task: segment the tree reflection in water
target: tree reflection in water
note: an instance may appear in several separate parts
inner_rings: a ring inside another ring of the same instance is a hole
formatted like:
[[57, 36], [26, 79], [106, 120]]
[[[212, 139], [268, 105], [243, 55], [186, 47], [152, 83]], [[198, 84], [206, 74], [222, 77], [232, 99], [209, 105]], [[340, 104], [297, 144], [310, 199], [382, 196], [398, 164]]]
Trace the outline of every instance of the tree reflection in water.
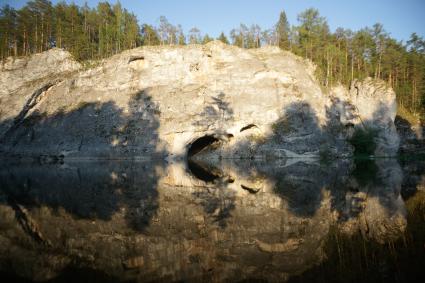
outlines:
[[[294, 280], [298, 282], [321, 278], [325, 281], [373, 281], [387, 278], [409, 279], [411, 274], [422, 276], [424, 234], [419, 215], [424, 212], [424, 200], [421, 191], [406, 201], [401, 198], [402, 169], [395, 159], [381, 159], [354, 164], [341, 162], [324, 166], [317, 163], [291, 162], [277, 165], [272, 163], [222, 161], [216, 171], [220, 177], [212, 183], [194, 180], [190, 175], [179, 177], [190, 179], [193, 185], [179, 185], [172, 173], [173, 164], [134, 162], [83, 162], [45, 165], [25, 164], [2, 166], [0, 171], [1, 203], [0, 207], [1, 219], [0, 265], [2, 272], [28, 279], [42, 281], [51, 280], [64, 281], [68, 274], [77, 274], [80, 278], [97, 278], [102, 281], [109, 279], [116, 281], [233, 281], [255, 279], [273, 281]], [[245, 188], [256, 189], [254, 194]]]

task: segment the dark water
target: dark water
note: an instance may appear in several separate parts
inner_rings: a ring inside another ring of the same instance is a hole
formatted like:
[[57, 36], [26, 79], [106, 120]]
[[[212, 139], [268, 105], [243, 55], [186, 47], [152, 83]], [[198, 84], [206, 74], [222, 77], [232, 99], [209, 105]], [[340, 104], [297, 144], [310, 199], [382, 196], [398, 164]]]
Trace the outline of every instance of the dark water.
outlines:
[[322, 163], [312, 160], [291, 159], [284, 161], [222, 161], [215, 165], [177, 163], [116, 161], [112, 162], [77, 161], [51, 164], [1, 162], [0, 167], [0, 269], [3, 282], [17, 281], [66, 282], [363, 282], [425, 282], [425, 162], [416, 160], [380, 159], [373, 160], [361, 159]]

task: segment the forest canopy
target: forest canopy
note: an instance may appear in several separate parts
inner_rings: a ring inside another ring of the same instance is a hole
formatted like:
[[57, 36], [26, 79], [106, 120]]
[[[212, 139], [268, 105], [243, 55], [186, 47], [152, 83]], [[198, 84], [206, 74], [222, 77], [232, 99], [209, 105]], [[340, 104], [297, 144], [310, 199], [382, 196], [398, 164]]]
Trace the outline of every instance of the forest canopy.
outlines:
[[[406, 43], [391, 37], [381, 24], [377, 23], [371, 27], [366, 27], [357, 31], [341, 28], [331, 31], [325, 18], [321, 16], [318, 10], [311, 8], [299, 14], [297, 25], [290, 25], [283, 10], [273, 27], [264, 29], [255, 24], [248, 26], [243, 24], [231, 30], [227, 36], [223, 31], [217, 39], [225, 43], [245, 48], [256, 48], [266, 45], [274, 45], [311, 60], [317, 65], [317, 76], [322, 85], [326, 87], [339, 83], [348, 86], [353, 79], [369, 77], [385, 80], [397, 92], [397, 100], [400, 106], [418, 115], [423, 113], [425, 106], [425, 40], [414, 32]], [[3, 61], [10, 56], [25, 56], [47, 50], [54, 47], [62, 48], [71, 52], [76, 59], [81, 61], [105, 58], [122, 51], [144, 45], [171, 45], [204, 44], [214, 39], [207, 34], [202, 34], [198, 27], [192, 27], [186, 35], [180, 25], [172, 25], [165, 16], [160, 16], [158, 26], [140, 24], [136, 16], [121, 6], [119, 2], [113, 5], [101, 1], [96, 7], [82, 6], [60, 2], [54, 5], [49, 0], [34, 0], [17, 10], [7, 5], [0, 8], [0, 56]]]

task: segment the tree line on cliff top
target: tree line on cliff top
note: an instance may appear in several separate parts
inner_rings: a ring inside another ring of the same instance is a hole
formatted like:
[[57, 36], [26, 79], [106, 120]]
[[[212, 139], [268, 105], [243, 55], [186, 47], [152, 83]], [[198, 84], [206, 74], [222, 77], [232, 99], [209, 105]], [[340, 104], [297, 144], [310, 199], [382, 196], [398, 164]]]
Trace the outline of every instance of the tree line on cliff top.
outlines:
[[[317, 65], [317, 76], [323, 87], [331, 86], [338, 82], [348, 86], [354, 78], [374, 77], [387, 81], [396, 91], [399, 105], [415, 113], [423, 112], [425, 104], [425, 40], [414, 33], [406, 43], [393, 39], [380, 23], [355, 31], [338, 27], [334, 32], [330, 31], [326, 18], [322, 17], [316, 9], [310, 8], [298, 15], [298, 25], [290, 25], [284, 11], [281, 12], [276, 25], [268, 29], [263, 29], [255, 24], [249, 26], [242, 24], [229, 32], [228, 37], [223, 31], [217, 39], [225, 43], [245, 48], [256, 48], [266, 45], [274, 45], [311, 60]], [[3, 60], [9, 56], [24, 56], [44, 51], [54, 47], [64, 48], [72, 53], [77, 60], [84, 61], [104, 58], [128, 49], [144, 45], [171, 45], [204, 44], [214, 39], [207, 34], [203, 35], [198, 28], [192, 27], [186, 35], [180, 25], [173, 25], [163, 16], [159, 17], [159, 24], [155, 26], [144, 24], [140, 25], [135, 15], [122, 7], [119, 2], [113, 5], [102, 1], [94, 8], [85, 5], [81, 7], [73, 3], [60, 2], [54, 5], [49, 0], [32, 0], [18, 10], [6, 5], [0, 9], [0, 56]]]

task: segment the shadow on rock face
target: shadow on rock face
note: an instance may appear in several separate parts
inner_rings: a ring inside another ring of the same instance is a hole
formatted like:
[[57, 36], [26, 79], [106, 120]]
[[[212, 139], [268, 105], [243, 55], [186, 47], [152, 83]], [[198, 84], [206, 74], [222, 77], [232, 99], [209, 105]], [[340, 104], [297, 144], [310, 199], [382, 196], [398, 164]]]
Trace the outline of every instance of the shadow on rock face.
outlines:
[[[157, 107], [146, 92], [143, 91], [135, 94], [128, 104], [129, 111], [124, 111], [113, 102], [99, 103], [82, 103], [67, 109], [62, 109], [57, 113], [50, 115], [33, 111], [8, 131], [8, 135], [3, 138], [0, 145], [3, 149], [35, 156], [45, 153], [56, 157], [65, 155], [82, 157], [111, 158], [137, 156], [147, 157], [153, 160], [150, 164], [145, 163], [138, 168], [136, 162], [130, 166], [112, 162], [96, 163], [82, 163], [75, 167], [70, 162], [65, 165], [51, 164], [49, 170], [36, 164], [25, 163], [15, 168], [6, 165], [2, 169], [0, 183], [2, 193], [6, 195], [7, 202], [28, 208], [46, 205], [57, 210], [64, 209], [76, 217], [91, 219], [110, 220], [115, 213], [119, 213], [122, 206], [126, 207], [127, 220], [135, 229], [143, 231], [149, 224], [157, 208], [157, 191], [158, 171], [165, 167], [165, 162], [154, 161], [159, 157], [165, 156], [166, 152], [158, 149], [159, 139], [158, 132], [159, 124]], [[140, 174], [142, 179], [135, 177]], [[57, 157], [50, 160], [57, 161]], [[40, 158], [40, 162], [45, 160]]]
[[201, 112], [195, 118], [193, 125], [198, 126], [208, 126], [212, 124], [219, 123], [218, 127], [226, 122], [234, 120], [234, 112], [229, 102], [226, 101], [226, 94], [222, 92], [215, 97], [212, 97], [212, 101], [208, 102]]
[[397, 115], [394, 122], [400, 139], [400, 143], [399, 154], [406, 154], [408, 155], [410, 154], [417, 155], [419, 152], [424, 160], [425, 156], [425, 130], [424, 123], [419, 122], [417, 125], [413, 124], [406, 119], [398, 115]]
[[[334, 209], [341, 205], [336, 200], [347, 193], [347, 189], [354, 191], [366, 190], [365, 194], [371, 197], [377, 197], [383, 206], [390, 210], [392, 204], [386, 202], [386, 197], [381, 192], [385, 186], [380, 182], [385, 182], [387, 188], [391, 188], [396, 196], [400, 196], [400, 186], [402, 179], [402, 175], [396, 164], [388, 164], [388, 169], [383, 166], [378, 166], [374, 160], [360, 158], [332, 161], [328, 164], [322, 163], [323, 159], [334, 160], [338, 152], [346, 152], [350, 147], [348, 140], [353, 133], [352, 127], [345, 127], [342, 121], [350, 121], [356, 118], [353, 106], [335, 99], [326, 112], [328, 122], [324, 125], [320, 125], [319, 120], [312, 108], [306, 102], [292, 103], [282, 111], [282, 117], [278, 119], [272, 128], [272, 132], [269, 136], [263, 137], [261, 141], [245, 139], [240, 140], [235, 136], [236, 141], [231, 143], [221, 143], [212, 135], [199, 139], [200, 146], [193, 158], [190, 149], [188, 157], [191, 164], [190, 168], [200, 169], [193, 173], [199, 179], [213, 183], [218, 187], [236, 187], [254, 194], [260, 192], [263, 186], [271, 190], [286, 202], [290, 211], [301, 217], [312, 217], [321, 205], [323, 192], [330, 191]], [[381, 129], [382, 123], [377, 125], [376, 136], [371, 137], [373, 143], [379, 144], [381, 152], [391, 147], [391, 133], [387, 133], [385, 127]], [[363, 121], [358, 127], [365, 127], [383, 119], [386, 108], [382, 105], [373, 116], [372, 121]], [[357, 217], [363, 208], [364, 198], [360, 198], [357, 205], [348, 214], [352, 217]], [[212, 115], [219, 118], [216, 111], [204, 111], [205, 115]], [[347, 217], [346, 211], [338, 211], [342, 219]], [[272, 156], [277, 156], [278, 151], [284, 154], [278, 158], [268, 158]], [[360, 145], [355, 151], [362, 153]], [[226, 111], [230, 116], [233, 111]], [[233, 154], [243, 152], [240, 156]], [[357, 147], [357, 142], [351, 144]], [[232, 217], [228, 212], [226, 217]], [[392, 131], [391, 125], [388, 131]], [[344, 188], [342, 193], [340, 188]]]
[[[17, 117], [15, 122], [0, 140], [0, 149], [5, 153], [23, 154], [25, 156], [39, 156], [44, 154], [51, 155], [73, 157], [109, 158], [142, 156], [163, 156], [167, 153], [156, 148], [159, 142], [159, 113], [158, 106], [153, 102], [146, 91], [141, 91], [134, 94], [128, 104], [126, 110], [118, 106], [112, 101], [102, 103], [94, 102], [81, 102], [59, 110], [54, 113], [40, 113], [37, 109], [30, 111], [23, 117]], [[11, 123], [8, 121], [1, 121], [6, 125]]]

